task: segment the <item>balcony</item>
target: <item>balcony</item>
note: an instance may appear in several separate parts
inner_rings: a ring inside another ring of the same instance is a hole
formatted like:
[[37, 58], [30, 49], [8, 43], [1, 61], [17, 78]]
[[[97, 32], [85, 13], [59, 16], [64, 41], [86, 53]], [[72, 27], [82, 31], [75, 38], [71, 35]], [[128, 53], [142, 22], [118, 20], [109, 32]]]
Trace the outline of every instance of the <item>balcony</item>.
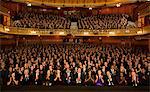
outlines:
[[138, 28], [122, 29], [114, 29], [98, 30], [94, 30], [78, 29], [45, 29], [29, 28], [23, 28], [13, 27], [9, 27], [1, 25], [0, 26], [0, 32], [6, 34], [24, 35], [38, 35], [55, 36], [53, 35], [66, 36], [68, 34], [72, 34], [74, 36], [127, 36], [142, 35], [150, 33], [150, 26], [149, 26], [142, 28]]

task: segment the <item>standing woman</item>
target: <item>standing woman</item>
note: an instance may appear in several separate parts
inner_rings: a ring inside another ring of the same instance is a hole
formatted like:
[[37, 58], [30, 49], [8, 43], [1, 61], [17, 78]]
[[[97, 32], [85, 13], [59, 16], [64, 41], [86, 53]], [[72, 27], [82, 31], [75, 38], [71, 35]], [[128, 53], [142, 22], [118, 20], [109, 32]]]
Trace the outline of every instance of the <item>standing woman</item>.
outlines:
[[108, 85], [114, 85], [112, 77], [110, 72], [108, 71], [106, 72]]
[[124, 66], [122, 62], [120, 68], [120, 73], [123, 73], [125, 77], [127, 75], [127, 71]]
[[36, 75], [36, 70], [34, 66], [34, 65], [30, 67], [30, 72], [29, 73], [30, 79], [29, 77], [30, 81], [30, 84], [33, 85], [34, 84], [34, 80]]
[[132, 86], [137, 86], [138, 82], [138, 78], [136, 73], [134, 69], [132, 67], [131, 74], [132, 82]]
[[39, 85], [40, 84], [39, 73], [39, 69], [37, 69], [35, 74], [35, 78], [34, 82], [35, 80], [35, 85]]
[[49, 70], [47, 70], [46, 81], [46, 86], [49, 85], [49, 86], [53, 85], [54, 77], [53, 73], [52, 66], [49, 66]]
[[115, 69], [113, 65], [112, 65], [110, 69], [110, 72], [112, 76], [112, 80], [114, 81], [114, 84], [117, 84], [117, 78], [116, 74], [117, 76], [117, 71]]
[[103, 77], [101, 70], [98, 70], [98, 74], [96, 76], [96, 81], [95, 79], [96, 86], [104, 86], [104, 82]]
[[64, 75], [66, 84], [70, 85], [72, 81], [72, 75], [71, 71], [69, 67], [69, 64], [67, 64], [65, 72], [65, 77]]
[[55, 77], [54, 82], [55, 80], [56, 85], [60, 84], [62, 80], [61, 77], [61, 70], [60, 72], [59, 67], [56, 71]]
[[82, 72], [81, 73], [81, 68], [78, 68], [76, 75], [76, 84], [82, 85], [84, 78], [84, 76]]
[[46, 80], [46, 84], [44, 85], [48, 86], [51, 86], [52, 85], [51, 76], [51, 71], [49, 70], [47, 71]]
[[15, 76], [15, 72], [11, 72], [13, 73], [9, 76], [9, 82], [8, 80], [7, 85], [14, 86], [14, 85], [18, 85], [18, 82], [20, 81], [16, 80]]
[[119, 85], [122, 86], [126, 86], [127, 84], [127, 82], [125, 78], [123, 73], [120, 73]]
[[21, 76], [21, 80], [23, 85], [29, 85], [29, 78], [30, 80], [29, 75], [29, 70], [27, 69], [24, 70], [24, 74], [25, 75]]
[[89, 70], [88, 74], [86, 76], [85, 81], [85, 85], [88, 85], [89, 86], [94, 84], [94, 80], [91, 75], [91, 70]]
[[44, 84], [45, 81], [45, 76], [46, 78], [45, 74], [46, 76], [44, 69], [43, 70], [43, 65], [41, 63], [39, 71], [39, 79], [40, 85], [45, 85], [45, 82]]

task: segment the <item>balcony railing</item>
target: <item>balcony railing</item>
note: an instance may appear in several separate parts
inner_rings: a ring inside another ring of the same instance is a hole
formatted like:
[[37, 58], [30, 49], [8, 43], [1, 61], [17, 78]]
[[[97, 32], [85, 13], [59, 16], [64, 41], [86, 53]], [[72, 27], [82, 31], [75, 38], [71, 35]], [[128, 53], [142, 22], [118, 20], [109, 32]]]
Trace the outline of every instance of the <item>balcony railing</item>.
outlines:
[[138, 28], [122, 29], [113, 29], [99, 30], [95, 30], [79, 29], [44, 29], [30, 28], [26, 28], [10, 27], [0, 25], [0, 32], [3, 33], [11, 34], [24, 35], [57, 35], [64, 36], [68, 34], [71, 34], [75, 36], [125, 36], [140, 35], [146, 34], [150, 33], [150, 26], [149, 26], [142, 28]]

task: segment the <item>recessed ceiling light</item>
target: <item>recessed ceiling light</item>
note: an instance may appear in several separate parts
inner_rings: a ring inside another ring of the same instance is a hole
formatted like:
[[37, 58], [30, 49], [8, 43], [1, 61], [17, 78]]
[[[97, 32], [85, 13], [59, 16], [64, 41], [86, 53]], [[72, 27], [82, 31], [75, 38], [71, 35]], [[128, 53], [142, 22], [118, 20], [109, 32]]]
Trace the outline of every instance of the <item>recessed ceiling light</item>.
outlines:
[[115, 34], [115, 32], [109, 32], [109, 34]]
[[5, 28], [5, 31], [10, 31], [10, 29], [9, 28]]
[[129, 30], [124, 31], [127, 33], [128, 33], [131, 31]]
[[28, 6], [32, 6], [32, 4], [28, 2], [27, 5]]
[[89, 10], [92, 10], [92, 7], [89, 7]]
[[84, 32], [84, 35], [88, 35], [90, 33], [88, 32]]
[[10, 13], [10, 11], [7, 12]]
[[120, 7], [121, 5], [121, 3], [116, 4], [117, 7]]
[[47, 11], [47, 9], [42, 9], [42, 11]]
[[142, 31], [138, 31], [137, 34], [142, 34], [143, 32]]
[[62, 9], [60, 8], [62, 7], [57, 7], [58, 10]]
[[36, 31], [31, 31], [31, 34], [36, 34]]
[[64, 35], [66, 33], [62, 32], [59, 32], [59, 35]]

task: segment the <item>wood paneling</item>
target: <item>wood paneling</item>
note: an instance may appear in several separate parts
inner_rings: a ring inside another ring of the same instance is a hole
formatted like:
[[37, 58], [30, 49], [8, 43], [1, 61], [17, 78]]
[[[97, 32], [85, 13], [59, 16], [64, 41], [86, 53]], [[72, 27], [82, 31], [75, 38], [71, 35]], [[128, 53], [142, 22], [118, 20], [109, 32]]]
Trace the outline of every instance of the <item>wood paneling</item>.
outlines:
[[131, 16], [133, 15], [133, 9], [137, 6], [135, 5], [126, 5], [119, 7], [105, 8], [99, 10], [99, 14], [127, 14]]
[[[147, 50], [148, 48], [148, 46], [150, 41], [147, 40], [149, 39], [145, 40], [147, 39], [143, 40], [135, 40], [134, 37], [124, 37], [126, 38], [120, 37], [100, 37], [102, 39], [99, 39], [99, 37], [77, 37], [73, 37], [73, 39], [84, 39], [84, 42], [87, 42], [99, 44], [111, 44], [122, 45], [130, 47], [133, 46], [137, 46], [144, 47], [142, 46], [146, 47]], [[1, 40], [0, 43], [2, 45], [16, 45], [16, 41], [18, 40], [18, 42], [20, 45], [23, 44], [36, 44], [34, 43], [40, 44], [44, 44], [57, 43], [61, 43], [63, 42], [63, 38], [64, 39], [67, 37], [51, 36], [52, 37], [48, 36], [39, 36], [41, 37], [37, 36], [17, 36], [15, 37], [14, 35], [14, 38], [8, 39], [0, 39]]]

